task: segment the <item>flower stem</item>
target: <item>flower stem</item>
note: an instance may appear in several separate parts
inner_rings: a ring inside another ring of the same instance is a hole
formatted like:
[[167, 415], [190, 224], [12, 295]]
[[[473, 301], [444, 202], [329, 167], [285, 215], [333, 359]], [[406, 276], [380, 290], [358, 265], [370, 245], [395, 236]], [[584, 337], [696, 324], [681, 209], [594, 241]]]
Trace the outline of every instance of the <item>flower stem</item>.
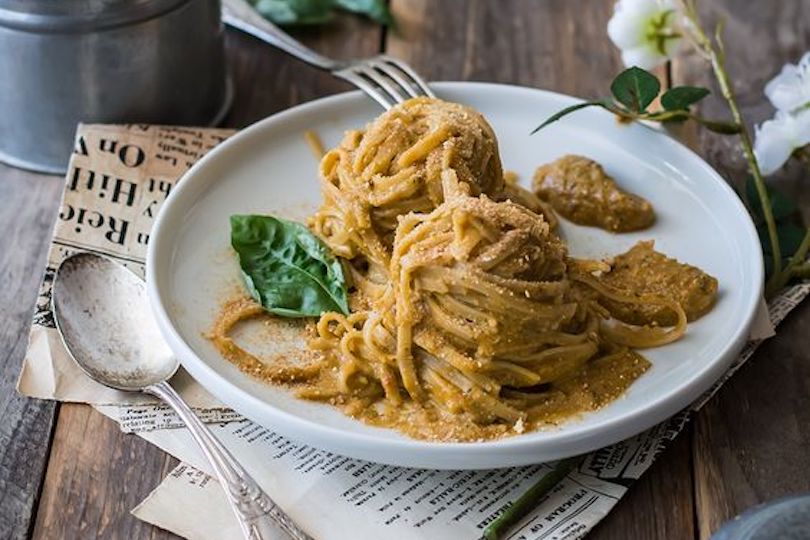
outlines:
[[538, 506], [542, 498], [557, 484], [579, 465], [583, 459], [583, 455], [558, 461], [552, 470], [542, 477], [522, 495], [485, 529], [483, 540], [501, 540], [507, 531], [524, 517]]
[[740, 128], [739, 135], [745, 157], [750, 169], [761, 205], [772, 250], [773, 264], [773, 273], [766, 286], [766, 297], [778, 292], [780, 282], [786, 283], [790, 279], [790, 275], [783, 276], [781, 248], [778, 238], [775, 220], [773, 214], [770, 200], [758, 162], [754, 153], [751, 136], [742, 116], [725, 64], [725, 58], [724, 47], [721, 35], [721, 28], [719, 24], [715, 33], [716, 47], [701, 26], [693, 0], [685, 0], [683, 3], [685, 15], [692, 24], [692, 32], [696, 43], [702, 50], [709, 60], [723, 96], [727, 103], [734, 121]]
[[766, 294], [773, 295], [784, 287], [792, 278], [797, 277], [801, 278], [810, 277], [808, 273], [810, 270], [810, 263], [805, 262], [807, 255], [810, 250], [810, 229], [807, 229], [801, 243], [794, 254], [792, 255], [784, 269], [779, 275], [774, 274], [774, 279], [768, 282], [768, 286], [770, 290], [766, 290]]
[[793, 270], [793, 276], [799, 278], [805, 279], [810, 278], [810, 263], [806, 262], [796, 266]]
[[673, 69], [671, 60], [667, 60], [665, 64], [665, 74], [664, 78], [665, 82], [665, 91], [670, 90], [673, 86]]

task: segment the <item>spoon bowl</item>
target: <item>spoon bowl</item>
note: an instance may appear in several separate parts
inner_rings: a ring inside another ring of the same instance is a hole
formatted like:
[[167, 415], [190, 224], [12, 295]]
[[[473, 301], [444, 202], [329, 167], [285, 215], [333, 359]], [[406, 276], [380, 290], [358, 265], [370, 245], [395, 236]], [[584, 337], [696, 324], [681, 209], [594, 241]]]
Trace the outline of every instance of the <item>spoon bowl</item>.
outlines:
[[52, 306], [57, 328], [67, 350], [82, 370], [97, 382], [120, 390], [145, 392], [158, 397], [174, 409], [206, 456], [226, 494], [229, 503], [239, 523], [245, 538], [251, 540], [313, 540], [290, 517], [271, 500], [222, 444], [199, 419], [168, 382], [180, 366], [164, 341], [151, 313], [144, 282], [130, 270], [111, 259], [92, 253], [77, 253], [63, 260], [55, 275], [52, 292]]
[[149, 387], [171, 378], [180, 365], [165, 343], [151, 314], [144, 282], [130, 270], [108, 258], [90, 253], [78, 253], [65, 259], [56, 273], [52, 293], [53, 312], [57, 327], [68, 350], [81, 369], [98, 382], [123, 391], [143, 391]]

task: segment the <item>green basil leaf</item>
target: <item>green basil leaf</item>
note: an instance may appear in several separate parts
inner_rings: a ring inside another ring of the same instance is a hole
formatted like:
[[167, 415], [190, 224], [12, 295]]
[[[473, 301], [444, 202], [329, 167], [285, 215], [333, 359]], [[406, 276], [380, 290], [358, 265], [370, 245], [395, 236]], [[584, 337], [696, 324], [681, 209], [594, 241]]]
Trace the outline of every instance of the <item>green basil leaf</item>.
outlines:
[[269, 216], [255, 215], [235, 215], [230, 218], [232, 246], [237, 253], [245, 284], [253, 297], [272, 313], [286, 317], [318, 316], [327, 311], [339, 311], [345, 314], [349, 313], [346, 284], [341, 263], [317, 237], [301, 224]]
[[548, 118], [530, 133], [533, 134], [550, 124], [557, 121], [567, 115], [581, 109], [592, 106], [599, 106], [606, 108], [604, 101], [600, 100], [595, 101], [590, 101], [576, 104], [565, 108], [559, 111]]
[[661, 98], [661, 105], [667, 110], [675, 110], [686, 109], [690, 106], [706, 97], [711, 92], [707, 89], [702, 87], [686, 86], [678, 86], [670, 89], [663, 94]]
[[366, 16], [375, 21], [381, 24], [389, 26], [393, 25], [394, 21], [393, 17], [390, 12], [387, 4], [385, 0], [333, 0], [335, 5], [341, 9]]
[[255, 9], [263, 16], [273, 22], [280, 25], [308, 25], [321, 24], [330, 20], [334, 6], [334, 0], [251, 0]]
[[[770, 186], [766, 184], [766, 190], [770, 203], [771, 209], [774, 219], [778, 221], [793, 216], [797, 211], [797, 207], [794, 201], [774, 189]], [[762, 206], [753, 176], [749, 175], [747, 178], [745, 188], [747, 201], [755, 222], [759, 223], [765, 220], [762, 211]]]
[[633, 66], [620, 73], [613, 81], [611, 85], [611, 91], [618, 102], [624, 105], [632, 112], [644, 112], [653, 100], [656, 98], [660, 91], [660, 83], [657, 77], [645, 70], [638, 67]]

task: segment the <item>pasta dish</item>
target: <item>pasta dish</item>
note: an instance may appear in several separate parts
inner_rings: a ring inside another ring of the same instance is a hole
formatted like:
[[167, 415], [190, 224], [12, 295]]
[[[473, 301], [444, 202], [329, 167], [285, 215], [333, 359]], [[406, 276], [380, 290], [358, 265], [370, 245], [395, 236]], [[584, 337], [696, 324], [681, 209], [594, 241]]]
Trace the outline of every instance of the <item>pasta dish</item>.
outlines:
[[325, 153], [319, 165], [323, 203], [308, 225], [340, 261], [348, 284], [348, 312], [328, 311], [308, 325], [310, 358], [304, 363], [264, 362], [238, 345], [230, 334], [237, 322], [267, 314], [256, 301], [244, 299], [229, 303], [209, 336], [223, 355], [243, 368], [270, 381], [290, 385], [300, 397], [328, 402], [372, 425], [392, 427], [416, 438], [459, 441], [486, 440], [557, 424], [577, 414], [598, 408], [620, 396], [650, 365], [636, 350], [664, 345], [683, 337], [688, 323], [712, 309], [718, 282], [706, 273], [655, 251], [653, 242], [644, 242], [606, 262], [571, 258], [558, 232], [555, 211], [567, 219], [617, 232], [645, 228], [655, 220], [651, 204], [626, 192], [595, 163], [581, 156], [568, 156], [537, 170], [534, 193], [517, 186], [502, 168], [495, 134], [482, 115], [468, 107], [431, 98], [415, 98], [384, 113], [362, 131], [349, 131], [338, 147]]

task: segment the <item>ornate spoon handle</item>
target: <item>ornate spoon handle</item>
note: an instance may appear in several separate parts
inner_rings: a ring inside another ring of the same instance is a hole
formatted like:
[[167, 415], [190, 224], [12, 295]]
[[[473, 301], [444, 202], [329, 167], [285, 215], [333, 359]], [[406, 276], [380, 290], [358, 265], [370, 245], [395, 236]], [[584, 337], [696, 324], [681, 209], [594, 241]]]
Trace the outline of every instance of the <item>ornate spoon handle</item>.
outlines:
[[158, 397], [171, 406], [185, 424], [211, 464], [222, 486], [245, 535], [250, 540], [313, 540], [293, 520], [270, 499], [230, 453], [200, 420], [182, 399], [167, 382], [160, 382], [144, 390]]

